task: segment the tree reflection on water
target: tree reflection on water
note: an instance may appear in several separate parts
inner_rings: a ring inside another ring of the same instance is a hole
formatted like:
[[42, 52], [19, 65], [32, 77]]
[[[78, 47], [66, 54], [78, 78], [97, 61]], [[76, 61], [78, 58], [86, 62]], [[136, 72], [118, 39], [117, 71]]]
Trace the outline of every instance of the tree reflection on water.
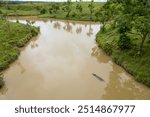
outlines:
[[64, 30], [68, 32], [72, 33], [72, 26], [71, 25], [68, 21], [64, 23], [66, 24], [63, 28]]
[[[7, 89], [6, 84], [3, 84], [5, 85], [1, 88], [0, 89], [0, 95], [5, 95], [8, 90], [8, 87]], [[4, 80], [4, 82], [5, 82], [5, 81]]]
[[61, 27], [61, 24], [58, 22], [54, 22], [53, 28], [54, 26], [55, 29], [59, 29], [60, 31]]
[[76, 32], [77, 34], [81, 34], [82, 31], [82, 27], [80, 25], [78, 28], [77, 26]]
[[89, 37], [93, 35], [93, 30], [91, 24], [89, 25], [89, 29], [87, 33], [87, 37], [88, 35]]

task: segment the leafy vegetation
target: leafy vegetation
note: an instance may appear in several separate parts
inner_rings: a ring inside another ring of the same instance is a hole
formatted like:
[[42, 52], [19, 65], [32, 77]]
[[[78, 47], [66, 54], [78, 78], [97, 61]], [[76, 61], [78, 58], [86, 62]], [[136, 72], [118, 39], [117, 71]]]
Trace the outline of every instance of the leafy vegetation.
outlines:
[[[9, 66], [9, 64], [17, 58], [19, 54], [19, 50], [18, 48], [23, 46], [29, 41], [31, 37], [38, 33], [35, 27], [31, 27], [34, 22], [27, 21], [27, 25], [20, 24], [18, 20], [18, 16], [30, 15], [34, 15], [39, 17], [56, 18], [65, 19], [84, 20], [93, 20], [90, 18], [95, 16], [92, 14], [93, 16], [88, 15], [91, 14], [91, 9], [90, 9], [88, 8], [89, 4], [91, 4], [90, 2], [84, 3], [86, 2], [71, 2], [71, 0], [66, 1], [68, 2], [41, 3], [43, 2], [38, 3], [34, 2], [10, 2], [9, 0], [5, 0], [7, 1], [0, 2], [0, 50], [0, 71], [1, 71]], [[17, 20], [17, 23], [14, 23], [7, 21], [7, 16], [15, 16]], [[93, 12], [97, 9], [99, 9], [102, 5], [102, 3], [97, 3], [91, 2], [96, 7], [92, 8], [92, 12]]]
[[[31, 39], [32, 35], [33, 36], [37, 34], [38, 32], [37, 28], [33, 27], [32, 27], [29, 25], [25, 25], [17, 23], [8, 22], [9, 21], [4, 20], [0, 20], [0, 71], [8, 67], [10, 63], [14, 61], [18, 57], [19, 53], [19, 49], [17, 48], [22, 47]], [[9, 27], [8, 28], [8, 23], [9, 23]]]
[[5, 3], [1, 3], [0, 9], [4, 14], [7, 13], [7, 15], [12, 16], [37, 16], [41, 18], [54, 18], [61, 19], [78, 20], [94, 20], [96, 19], [95, 14], [95, 12], [102, 7], [104, 3], [96, 2], [71, 2], [71, 0], [69, 0], [66, 2], [30, 2], [9, 2], [7, 9], [3, 4]]
[[[16, 2], [10, 3], [5, 6], [1, 2], [0, 7], [0, 19], [6, 19], [6, 16], [25, 16], [23, 15], [32, 16], [37, 16], [43, 18], [55, 18], [59, 19], [82, 20], [89, 20], [101, 22], [102, 26], [101, 29], [97, 35], [97, 42], [100, 47], [104, 49], [105, 52], [109, 55], [111, 55], [115, 62], [120, 65], [135, 77], [136, 80], [141, 82], [150, 87], [150, 55], [149, 49], [150, 49], [150, 4], [149, 0], [109, 0], [105, 3], [106, 4], [92, 1], [90, 2], [71, 2], [71, 0], [66, 1], [68, 2], [53, 2], [47, 3], [37, 2], [39, 3], [33, 2], [28, 2], [20, 3]], [[5, 57], [1, 57], [0, 61], [5, 65], [1, 65], [0, 68], [3, 69], [3, 66], [7, 66], [10, 61], [13, 61], [7, 58], [16, 58], [19, 52], [18, 47], [22, 46], [29, 40], [26, 38], [21, 38], [29, 33], [30, 37], [33, 31], [31, 27], [28, 27], [29, 32], [25, 30], [25, 35], [19, 35], [15, 29], [20, 29], [20, 27], [16, 28], [17, 27], [13, 28], [11, 23], [2, 21], [1, 21], [0, 27], [5, 24], [6, 31], [0, 29], [0, 34], [6, 35], [8, 36], [0, 37], [0, 50], [7, 50], [4, 52], [9, 53], [7, 57], [4, 53]], [[32, 22], [28, 22], [28, 25], [32, 25]], [[8, 60], [5, 64], [2, 62]], [[21, 24], [13, 24], [16, 26]], [[14, 29], [14, 33], [13, 34], [12, 29]], [[24, 29], [28, 28], [23, 28]]]
[[141, 82], [150, 87], [150, 51], [149, 53], [150, 47], [150, 14], [149, 16], [150, 10], [150, 3], [146, 0], [110, 0], [101, 8], [102, 10], [96, 13], [97, 15], [97, 20], [101, 22], [102, 22], [103, 27], [101, 31], [97, 34], [97, 40], [96, 40], [99, 46], [102, 47], [107, 54], [111, 55], [115, 62], [120, 65], [127, 71], [133, 75], [137, 81]]

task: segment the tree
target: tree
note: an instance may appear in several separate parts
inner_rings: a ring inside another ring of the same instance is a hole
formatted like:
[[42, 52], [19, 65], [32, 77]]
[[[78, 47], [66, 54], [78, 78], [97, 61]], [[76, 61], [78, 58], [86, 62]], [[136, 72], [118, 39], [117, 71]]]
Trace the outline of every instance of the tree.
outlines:
[[132, 14], [134, 20], [133, 24], [134, 28], [133, 26], [134, 30], [135, 28], [137, 35], [138, 33], [141, 39], [141, 41], [139, 49], [140, 53], [142, 52], [143, 46], [145, 41], [148, 37], [149, 34], [150, 36], [150, 1], [146, 0], [138, 0], [135, 2], [131, 4], [136, 5], [136, 8], [135, 6]]
[[41, 8], [40, 14], [44, 14], [48, 11], [44, 8], [42, 10]]
[[81, 14], [83, 10], [81, 5], [78, 3], [76, 6], [76, 10]]
[[[138, 35], [140, 36], [141, 42], [139, 46], [139, 51], [141, 54], [143, 47], [144, 43], [150, 33], [150, 14], [149, 16], [150, 11], [150, 9], [149, 11], [150, 5], [149, 0], [135, 0], [137, 1], [133, 0], [115, 0], [120, 4], [122, 4], [123, 8], [122, 12], [122, 16], [119, 18], [124, 18], [124, 20], [128, 20], [128, 23], [126, 25], [131, 26], [131, 31], [127, 31], [127, 33], [134, 34], [134, 35]], [[123, 25], [124, 27], [124, 24], [122, 24]]]
[[33, 28], [32, 27], [35, 22], [35, 21], [26, 20], [27, 25], [32, 35]]
[[94, 6], [92, 0], [91, 2], [88, 6], [88, 7], [90, 11], [90, 20], [92, 20], [92, 16], [94, 11]]
[[139, 48], [140, 54], [142, 51], [145, 40], [149, 37], [147, 36], [150, 35], [150, 17], [149, 17], [140, 16], [136, 18], [134, 23], [134, 27], [136, 31], [136, 33], [140, 36], [141, 40], [140, 47]]
[[82, 9], [83, 10], [81, 5], [78, 3], [76, 7], [76, 8], [78, 11], [78, 12], [82, 13]]
[[[1, 19], [5, 20], [6, 21], [8, 31], [9, 32], [9, 36], [11, 36], [11, 32], [10, 25], [9, 21], [7, 21], [6, 20], [7, 20], [8, 12], [6, 10], [4, 14], [1, 10], [0, 16], [1, 14]], [[5, 8], [8, 9], [9, 0], [2, 0], [2, 4], [3, 3]]]
[[121, 6], [110, 1], [106, 3], [102, 6], [102, 7], [95, 12], [96, 20], [96, 21], [100, 21], [102, 24], [102, 31], [106, 30], [105, 29], [105, 25], [106, 25], [108, 21], [111, 21], [115, 19], [115, 16], [119, 14], [119, 10], [121, 9]]
[[3, 3], [2, 2], [1, 0], [0, 2], [0, 7], [1, 7]]
[[63, 8], [64, 11], [67, 12], [66, 17], [69, 17], [71, 12], [71, 9], [72, 5], [71, 0], [67, 0], [67, 3]]
[[53, 8], [51, 6], [49, 9], [49, 14], [52, 14], [53, 12]]
[[0, 9], [0, 19], [3, 19], [3, 13]]
[[57, 13], [57, 12], [60, 8], [59, 4], [55, 3], [53, 5], [52, 3], [51, 11], [55, 13]]
[[14, 9], [14, 11], [16, 18], [16, 22], [19, 23], [18, 16], [17, 9], [18, 8]]
[[109, 22], [110, 17], [106, 10], [104, 10], [103, 8], [99, 10], [95, 13], [96, 19], [96, 21], [100, 21], [101, 24], [102, 22], [102, 31], [106, 30], [105, 29], [105, 26], [107, 22], [108, 20]]

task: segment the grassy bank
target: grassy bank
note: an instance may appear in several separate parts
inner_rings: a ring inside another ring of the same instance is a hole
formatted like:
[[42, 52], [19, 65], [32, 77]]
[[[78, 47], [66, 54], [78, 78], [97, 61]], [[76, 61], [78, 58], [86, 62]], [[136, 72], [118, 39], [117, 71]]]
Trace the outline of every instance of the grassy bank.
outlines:
[[[91, 2], [72, 2], [68, 5], [67, 4], [66, 2], [50, 2], [46, 3], [38, 2], [26, 2], [24, 3], [9, 3], [6, 8], [6, 4], [2, 4], [0, 8], [0, 11], [4, 14], [6, 14], [10, 16], [37, 16], [41, 18], [53, 18], [60, 19], [77, 20], [84, 20], [82, 21], [90, 20], [95, 20], [95, 13], [104, 3], [97, 2], [93, 2], [93, 8], [92, 13], [91, 15], [90, 8], [88, 7]], [[80, 8], [78, 10], [77, 7], [78, 3], [80, 6]], [[69, 16], [67, 16], [68, 12], [69, 10]], [[70, 6], [69, 9], [67, 6]], [[91, 18], [92, 16], [92, 19]]]
[[150, 87], [150, 52], [149, 53], [150, 47], [150, 40], [147, 39], [147, 41], [144, 46], [143, 49], [144, 51], [142, 55], [139, 55], [138, 53], [140, 41], [136, 38], [140, 38], [134, 35], [127, 35], [131, 38], [131, 42], [132, 44], [130, 49], [124, 50], [119, 49], [118, 45], [117, 43], [119, 39], [119, 35], [117, 32], [117, 30], [111, 29], [111, 26], [107, 24], [106, 29], [103, 33], [103, 31], [99, 31], [98, 35], [97, 33], [97, 38], [96, 40], [98, 44], [98, 46], [102, 48], [106, 53], [112, 57], [115, 62], [121, 66], [128, 72], [134, 76], [135, 80], [136, 80]]
[[1, 71], [8, 67], [10, 63], [11, 63], [15, 60], [16, 60], [19, 55], [19, 48], [24, 46], [32, 37], [33, 36], [37, 35], [38, 33], [38, 29], [34, 27], [31, 27], [31, 26], [18, 23], [8, 22], [9, 21], [0, 20], [0, 71]]

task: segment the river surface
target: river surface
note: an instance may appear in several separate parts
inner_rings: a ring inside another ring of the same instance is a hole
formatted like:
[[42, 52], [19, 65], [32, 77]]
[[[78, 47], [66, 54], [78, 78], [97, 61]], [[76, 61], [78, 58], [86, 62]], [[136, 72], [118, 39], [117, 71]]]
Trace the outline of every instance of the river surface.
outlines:
[[[38, 19], [40, 20], [35, 20], [35, 26], [40, 26], [40, 34], [29, 42], [26, 47], [21, 49], [21, 53], [18, 59], [14, 63], [9, 66], [11, 67], [4, 72], [5, 81], [6, 85], [0, 91], [0, 99], [150, 99], [150, 88], [147, 87], [135, 81], [132, 76], [127, 73], [127, 72], [113, 62], [110, 57], [105, 54], [102, 50], [98, 48], [96, 44], [95, 39], [96, 34], [100, 28], [100, 24], [95, 24], [88, 22], [77, 22], [54, 20], [42, 20]], [[21, 23], [25, 23], [25, 20], [20, 20]]]

